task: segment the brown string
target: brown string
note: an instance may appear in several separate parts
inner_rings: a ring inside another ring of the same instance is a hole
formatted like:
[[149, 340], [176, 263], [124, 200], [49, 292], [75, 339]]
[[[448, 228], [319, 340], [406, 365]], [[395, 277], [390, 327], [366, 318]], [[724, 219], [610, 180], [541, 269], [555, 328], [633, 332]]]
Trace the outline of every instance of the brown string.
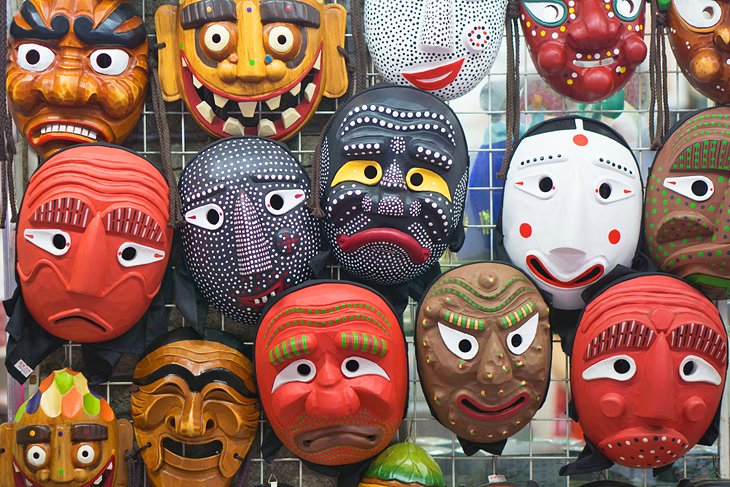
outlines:
[[[0, 163], [3, 181], [1, 186], [0, 221], [0, 228], [5, 228], [5, 222], [7, 215], [7, 209], [9, 204], [11, 216], [11, 222], [17, 222], [17, 213], [15, 193], [14, 161], [15, 147], [12, 130], [12, 120], [8, 111], [5, 80], [1, 80], [0, 85], [0, 132], [2, 147], [0, 147]], [[7, 23], [7, 3], [3, 2], [0, 8], [0, 24], [2, 31], [0, 38], [0, 72], [6, 73], [9, 41]]]
[[652, 28], [650, 44], [649, 70], [650, 86], [649, 129], [650, 145], [651, 149], [658, 149], [665, 135], [669, 131], [670, 117], [668, 98], [666, 41], [665, 37], [666, 29], [666, 13], [660, 10], [657, 0], [651, 0], [652, 16]]
[[355, 86], [351, 93], [356, 94], [365, 89], [367, 85], [367, 74], [368, 70], [367, 55], [367, 50], [364, 35], [364, 29], [363, 0], [351, 0], [350, 6], [351, 8], [351, 30], [353, 41], [355, 61]]
[[519, 138], [520, 116], [520, 88], [519, 65], [519, 29], [518, 25], [519, 13], [519, 7], [516, 0], [510, 0], [507, 7], [506, 24], [507, 50], [506, 97], [505, 103], [506, 119], [506, 141], [503, 161], [497, 176], [501, 179], [505, 179], [511, 158]]

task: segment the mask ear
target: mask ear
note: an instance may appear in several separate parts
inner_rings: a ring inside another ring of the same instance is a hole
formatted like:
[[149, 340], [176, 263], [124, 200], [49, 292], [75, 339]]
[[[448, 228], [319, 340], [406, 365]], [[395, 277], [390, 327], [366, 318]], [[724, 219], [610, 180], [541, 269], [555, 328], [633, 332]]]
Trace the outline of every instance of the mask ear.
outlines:
[[164, 43], [166, 46], [158, 51], [158, 58], [159, 62], [158, 71], [164, 100], [168, 102], [179, 100], [181, 96], [180, 52], [177, 37], [177, 9], [171, 5], [163, 5], [157, 9], [154, 17], [156, 32], [158, 43]]
[[449, 245], [449, 250], [453, 252], [458, 252], [464, 244], [465, 238], [465, 231], [463, 225], [460, 223], [457, 228], [452, 237], [451, 241]]
[[13, 429], [11, 423], [5, 423], [0, 426], [0, 478], [5, 479], [9, 479], [14, 478], [11, 476], [12, 468], [12, 433]]
[[133, 446], [133, 431], [131, 422], [127, 420], [118, 420], [118, 442], [116, 458], [116, 468], [115, 487], [125, 487], [127, 484], [127, 463], [125, 460], [125, 456], [128, 450], [131, 450]]
[[348, 81], [345, 59], [339, 52], [338, 47], [344, 48], [346, 23], [346, 10], [341, 4], [330, 4], [325, 6], [325, 20], [323, 42], [323, 58], [322, 65], [325, 82], [324, 91], [324, 96], [331, 98], [336, 98], [341, 96], [347, 91]]

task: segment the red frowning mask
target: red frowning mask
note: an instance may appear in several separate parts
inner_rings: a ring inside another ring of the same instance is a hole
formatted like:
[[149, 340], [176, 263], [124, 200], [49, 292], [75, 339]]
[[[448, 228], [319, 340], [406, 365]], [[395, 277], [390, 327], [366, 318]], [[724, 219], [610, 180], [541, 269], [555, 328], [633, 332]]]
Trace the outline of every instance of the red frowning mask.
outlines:
[[646, 57], [647, 48], [643, 40], [645, 2], [640, 0], [520, 0], [521, 25], [532, 59], [541, 77], [556, 91], [576, 101], [590, 103], [606, 99], [622, 88], [636, 69]]
[[605, 457], [620, 465], [643, 468], [661, 467], [676, 461], [698, 442], [708, 429], [720, 404], [727, 370], [727, 333], [713, 304], [698, 291], [679, 279], [662, 275], [644, 275], [615, 284], [589, 303], [581, 319], [574, 344], [571, 368], [571, 388], [580, 423], [587, 439], [595, 445]]
[[130, 329], [144, 314], [161, 285], [171, 247], [172, 229], [166, 225], [169, 217], [168, 187], [162, 174], [148, 161], [128, 150], [104, 145], [83, 145], [62, 151], [45, 162], [32, 176], [21, 207], [17, 234], [17, 270], [24, 301], [33, 318], [50, 333], [63, 339], [84, 342], [100, 342], [115, 338]]
[[356, 463], [376, 455], [390, 443], [402, 419], [406, 402], [408, 369], [404, 338], [398, 320], [386, 302], [373, 291], [356, 284], [341, 282], [314, 282], [281, 295], [264, 315], [255, 341], [255, 365], [261, 400], [265, 413], [275, 432], [284, 445], [300, 458], [316, 464], [332, 466]]

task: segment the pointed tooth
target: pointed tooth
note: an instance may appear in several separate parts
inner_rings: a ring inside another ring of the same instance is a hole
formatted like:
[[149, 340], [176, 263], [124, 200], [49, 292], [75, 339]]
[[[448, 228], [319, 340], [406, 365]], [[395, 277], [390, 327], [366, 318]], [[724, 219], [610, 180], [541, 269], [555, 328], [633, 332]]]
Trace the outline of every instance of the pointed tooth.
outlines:
[[241, 124], [239, 120], [233, 117], [229, 117], [226, 121], [223, 127], [223, 131], [230, 135], [245, 135], [245, 127]]
[[214, 100], [215, 104], [217, 107], [222, 108], [227, 104], [228, 100], [228, 99], [224, 97], [214, 93]]
[[202, 83], [193, 73], [192, 77], [192, 81], [195, 87], [196, 88], [198, 89], [202, 87]]
[[268, 300], [268, 296], [263, 296], [261, 299], [262, 303], [264, 303], [265, 304]]
[[205, 101], [201, 101], [196, 107], [197, 110], [200, 114], [208, 123], [212, 123], [215, 116], [211, 106]]
[[13, 467], [15, 472], [19, 472], [19, 470], [17, 466], [16, 467], [15, 463], [13, 463]]
[[282, 120], [284, 128], [288, 128], [298, 121], [301, 116], [295, 108], [289, 108], [282, 113]]
[[306, 87], [304, 91], [305, 91], [305, 97], [307, 101], [311, 103], [316, 91], [317, 86], [313, 83], [309, 83]]
[[297, 83], [295, 87], [292, 88], [289, 92], [291, 95], [296, 96], [300, 93], [301, 89], [301, 83]]
[[267, 119], [261, 119], [258, 125], [258, 135], [264, 137], [272, 136], [276, 134], [276, 130], [275, 126], [273, 122]]
[[186, 68], [188, 67], [188, 65], [187, 61], [183, 58], [181, 58], [182, 64], [183, 67]]
[[93, 485], [100, 485], [103, 480], [102, 476], [100, 476], [94, 481]]
[[113, 462], [110, 462], [110, 463], [107, 468], [106, 470], [111, 471], [113, 470]]
[[314, 69], [319, 70], [321, 69], [321, 50], [313, 66]]
[[33, 486], [32, 482], [26, 479], [23, 479], [26, 487], [33, 487]]
[[238, 105], [241, 112], [244, 117], [249, 118], [253, 117], [257, 108], [257, 102], [239, 102]]
[[279, 95], [265, 101], [266, 105], [272, 110], [279, 108], [281, 99], [281, 95]]

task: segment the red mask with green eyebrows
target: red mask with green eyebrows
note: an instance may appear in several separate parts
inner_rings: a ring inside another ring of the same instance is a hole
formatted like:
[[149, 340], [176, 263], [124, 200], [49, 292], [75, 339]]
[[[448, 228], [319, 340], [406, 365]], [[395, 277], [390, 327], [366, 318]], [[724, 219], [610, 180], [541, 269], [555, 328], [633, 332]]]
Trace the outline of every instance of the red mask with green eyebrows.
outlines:
[[680, 279], [663, 275], [644, 275], [615, 284], [589, 303], [581, 319], [573, 348], [571, 367], [571, 388], [580, 423], [586, 437], [611, 461], [628, 467], [655, 468], [670, 464], [682, 456], [699, 441], [708, 429], [720, 404], [727, 370], [727, 334], [715, 306], [698, 291]]
[[398, 319], [385, 301], [370, 289], [353, 283], [319, 281], [295, 289], [279, 296], [264, 315], [255, 342], [255, 367], [264, 411], [275, 432], [284, 445], [300, 458], [317, 464], [331, 466], [357, 463], [376, 455], [390, 443], [402, 419], [406, 400], [408, 371], [405, 342]]

